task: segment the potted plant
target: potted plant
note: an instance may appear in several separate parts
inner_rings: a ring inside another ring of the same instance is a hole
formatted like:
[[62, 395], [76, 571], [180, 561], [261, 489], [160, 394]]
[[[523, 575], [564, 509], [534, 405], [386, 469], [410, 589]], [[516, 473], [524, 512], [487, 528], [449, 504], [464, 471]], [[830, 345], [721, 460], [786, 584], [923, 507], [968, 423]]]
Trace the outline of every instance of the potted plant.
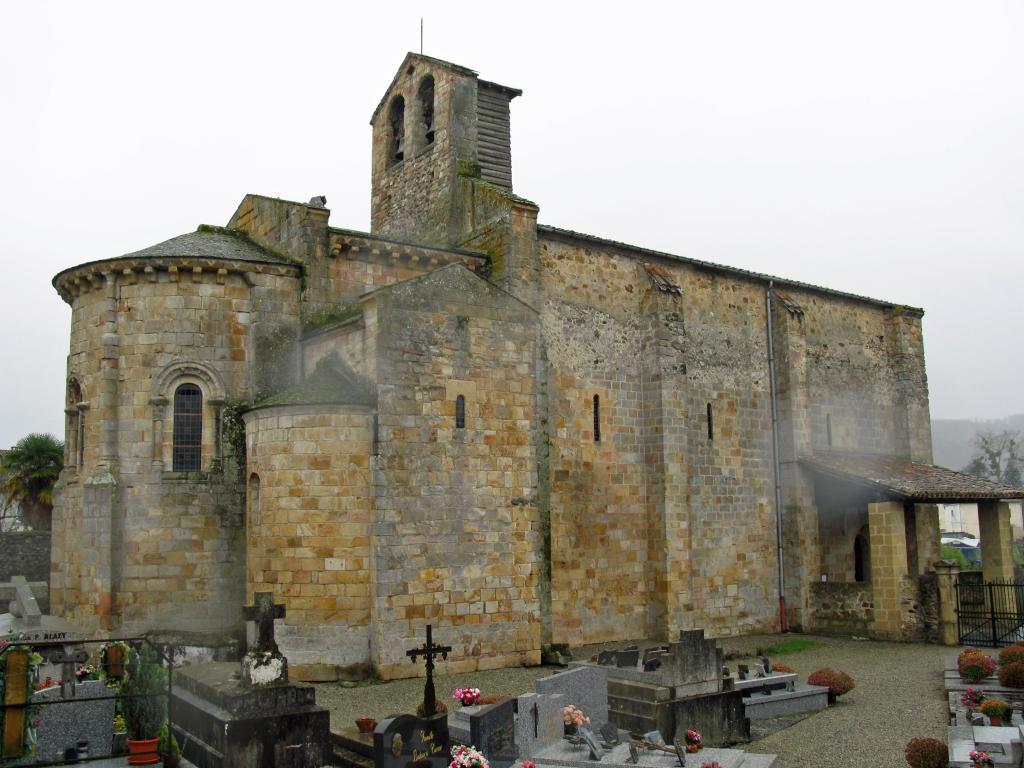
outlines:
[[994, 764], [993, 760], [989, 754], [983, 751], [977, 750], [970, 751], [969, 757], [975, 767], [976, 768], [991, 768]]
[[980, 712], [989, 717], [991, 725], [996, 726], [1002, 725], [1004, 715], [1009, 706], [1004, 701], [997, 699], [985, 699], [980, 705]]
[[1004, 665], [999, 668], [998, 677], [1000, 684], [1009, 688], [1024, 688], [1024, 663], [1015, 662]]
[[910, 740], [905, 747], [905, 759], [912, 768], [948, 768], [948, 749], [945, 743], [937, 739], [929, 737], [918, 737]]
[[853, 679], [846, 673], [827, 668], [823, 668], [812, 673], [807, 680], [807, 684], [828, 687], [828, 704], [835, 704], [838, 697], [847, 693], [855, 687]]
[[998, 668], [995, 660], [983, 652], [976, 649], [968, 648], [958, 656], [958, 670], [961, 677], [966, 680], [973, 682], [978, 682], [992, 674]]
[[689, 753], [695, 753], [704, 747], [703, 746], [702, 735], [697, 729], [688, 729], [685, 734], [686, 751]]
[[113, 733], [112, 754], [119, 755], [125, 752], [127, 748], [127, 731], [124, 716], [120, 714], [115, 714], [113, 724]]
[[359, 733], [366, 734], [372, 733], [375, 729], [378, 723], [376, 719], [365, 717], [358, 717], [355, 721]]
[[166, 718], [167, 673], [160, 664], [155, 651], [149, 644], [143, 644], [140, 650], [131, 650], [128, 656], [125, 676], [120, 690], [124, 716], [128, 734], [129, 765], [148, 765], [160, 762], [159, 745], [161, 728]]

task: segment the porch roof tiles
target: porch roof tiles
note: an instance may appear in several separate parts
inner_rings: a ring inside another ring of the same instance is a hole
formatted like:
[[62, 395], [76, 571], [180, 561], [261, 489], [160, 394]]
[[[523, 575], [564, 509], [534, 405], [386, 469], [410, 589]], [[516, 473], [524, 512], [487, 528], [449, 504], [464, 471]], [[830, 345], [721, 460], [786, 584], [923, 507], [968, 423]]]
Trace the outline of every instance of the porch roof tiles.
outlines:
[[1024, 499], [1024, 489], [1010, 487], [978, 477], [935, 465], [889, 455], [851, 453], [827, 451], [799, 458], [801, 464], [816, 472], [872, 488], [891, 498], [917, 502], [946, 502], [987, 501], [1003, 499]]

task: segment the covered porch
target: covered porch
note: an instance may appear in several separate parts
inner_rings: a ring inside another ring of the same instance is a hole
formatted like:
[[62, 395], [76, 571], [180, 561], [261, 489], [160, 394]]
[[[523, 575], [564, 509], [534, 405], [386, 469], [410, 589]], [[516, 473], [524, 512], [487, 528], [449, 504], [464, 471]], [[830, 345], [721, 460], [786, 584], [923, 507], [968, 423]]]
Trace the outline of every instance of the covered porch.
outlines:
[[1008, 581], [1014, 579], [1009, 499], [1024, 498], [1024, 490], [1004, 486], [938, 466], [885, 455], [830, 452], [800, 458], [800, 465], [811, 478], [818, 523], [819, 570], [816, 581], [808, 585], [810, 631], [862, 635], [895, 640], [950, 641], [950, 633], [955, 634], [954, 568], [940, 561], [938, 503], [975, 502], [979, 508], [983, 577], [985, 581]]

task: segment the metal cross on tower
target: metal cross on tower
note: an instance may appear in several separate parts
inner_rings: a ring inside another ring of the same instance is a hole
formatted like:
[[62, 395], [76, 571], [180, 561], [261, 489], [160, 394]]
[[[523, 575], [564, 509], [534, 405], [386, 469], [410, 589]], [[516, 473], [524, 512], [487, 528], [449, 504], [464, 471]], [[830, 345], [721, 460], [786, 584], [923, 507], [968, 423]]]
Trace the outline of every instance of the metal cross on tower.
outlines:
[[430, 717], [436, 714], [436, 696], [433, 679], [434, 661], [435, 655], [441, 654], [442, 660], [446, 660], [448, 653], [452, 650], [451, 646], [442, 646], [434, 645], [432, 639], [432, 625], [428, 624], [426, 628], [426, 643], [421, 647], [406, 652], [414, 663], [420, 655], [426, 658], [426, 681], [424, 691], [424, 700], [423, 705], [424, 717]]

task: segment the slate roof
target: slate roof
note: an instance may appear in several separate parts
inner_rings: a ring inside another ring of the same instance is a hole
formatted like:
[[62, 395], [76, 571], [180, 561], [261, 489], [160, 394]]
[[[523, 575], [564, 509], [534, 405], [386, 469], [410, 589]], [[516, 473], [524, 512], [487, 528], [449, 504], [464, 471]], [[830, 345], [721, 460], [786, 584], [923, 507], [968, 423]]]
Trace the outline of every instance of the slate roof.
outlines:
[[886, 455], [831, 452], [817, 452], [812, 456], [800, 458], [800, 463], [816, 472], [872, 488], [893, 499], [918, 502], [933, 502], [983, 501], [1024, 498], [1024, 489], [1009, 487], [978, 477], [931, 464], [910, 461], [909, 459]]
[[286, 256], [263, 247], [251, 240], [244, 231], [206, 225], [201, 225], [196, 231], [178, 236], [141, 250], [126, 254], [120, 258], [180, 257], [209, 258], [291, 264], [295, 261]]

